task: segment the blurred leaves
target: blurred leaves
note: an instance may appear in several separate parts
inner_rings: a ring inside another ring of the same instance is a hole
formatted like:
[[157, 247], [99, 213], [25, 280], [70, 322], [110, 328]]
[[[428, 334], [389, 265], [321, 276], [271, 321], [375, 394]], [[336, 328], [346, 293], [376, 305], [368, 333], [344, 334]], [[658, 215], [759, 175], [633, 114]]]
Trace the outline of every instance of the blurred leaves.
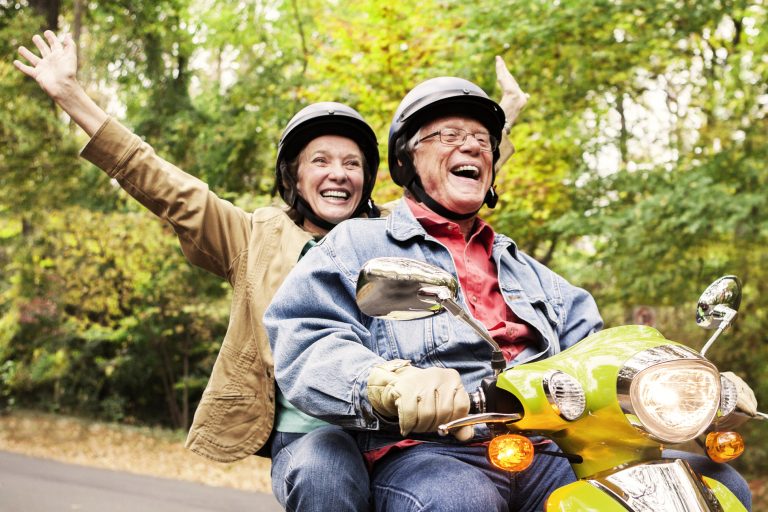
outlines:
[[[404, 93], [420, 81], [443, 73], [470, 78], [497, 98], [493, 59], [498, 53], [531, 98], [511, 134], [518, 151], [497, 177], [500, 206], [485, 213], [498, 231], [511, 235], [521, 247], [595, 295], [609, 325], [630, 321], [635, 305], [655, 306], [662, 332], [696, 346], [704, 336], [692, 327], [691, 312], [700, 291], [720, 274], [738, 274], [745, 284], [741, 314], [734, 330], [710, 353], [717, 363], [746, 377], [763, 403], [768, 395], [765, 332], [768, 328], [767, 245], [768, 50], [764, 0], [557, 1], [541, 0], [476, 1], [426, 0], [416, 8], [405, 2], [163, 0], [159, 1], [88, 2], [83, 17], [80, 78], [97, 101], [147, 139], [159, 153], [205, 181], [221, 196], [250, 207], [269, 203], [276, 148], [283, 127], [297, 110], [311, 101], [341, 100], [360, 110], [378, 133], [383, 158], [391, 116]], [[200, 392], [226, 323], [225, 287], [189, 267], [180, 256], [172, 234], [144, 215], [99, 172], [76, 158], [84, 139], [37, 89], [10, 65], [18, 45], [27, 43], [43, 22], [25, 4], [0, 2], [0, 136], [0, 355], [0, 396], [78, 409], [89, 403], [104, 404], [96, 414], [178, 422], [174, 408], [148, 395], [179, 398], [185, 385]], [[375, 198], [380, 202], [399, 196], [382, 160]], [[72, 5], [63, 3], [59, 26], [73, 26]], [[742, 463], [766, 468], [762, 457]], [[182, 358], [192, 365], [184, 376]]]

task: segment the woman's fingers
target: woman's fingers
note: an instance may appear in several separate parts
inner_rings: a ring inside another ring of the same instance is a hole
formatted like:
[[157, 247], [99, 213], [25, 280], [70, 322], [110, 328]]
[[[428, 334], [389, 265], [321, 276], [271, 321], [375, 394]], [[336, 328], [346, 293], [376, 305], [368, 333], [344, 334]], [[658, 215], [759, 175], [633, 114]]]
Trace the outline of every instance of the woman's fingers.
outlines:
[[42, 59], [51, 54], [49, 46], [46, 43], [41, 36], [36, 34], [32, 39], [33, 42], [40, 52]]
[[500, 56], [496, 56], [496, 68], [497, 80], [503, 94], [512, 94], [518, 96], [525, 96], [519, 85], [507, 68], [503, 60]]
[[35, 77], [36, 72], [35, 68], [27, 65], [17, 60], [13, 61], [14, 66], [18, 69], [23, 73], [33, 78]]
[[53, 31], [48, 30], [44, 31], [44, 35], [47, 40], [51, 50], [54, 51], [62, 48], [61, 42]]
[[21, 46], [18, 51], [19, 55], [23, 57], [33, 66], [37, 65], [41, 59], [36, 55], [26, 48], [27, 47]]
[[64, 37], [62, 44], [65, 50], [71, 47], [75, 44], [71, 34], [67, 33]]
[[37, 72], [36, 65], [42, 60], [25, 47], [21, 46], [18, 50], [19, 55], [25, 59], [31, 64], [31, 66], [26, 64], [19, 60], [14, 60], [13, 63], [16, 68], [26, 75], [35, 78]]

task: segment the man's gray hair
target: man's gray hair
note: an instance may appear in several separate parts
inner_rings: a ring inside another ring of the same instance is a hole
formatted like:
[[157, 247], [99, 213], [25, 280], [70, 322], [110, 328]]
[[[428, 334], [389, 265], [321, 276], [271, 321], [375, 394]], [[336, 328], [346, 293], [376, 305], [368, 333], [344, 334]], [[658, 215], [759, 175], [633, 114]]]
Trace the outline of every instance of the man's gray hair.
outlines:
[[407, 142], [405, 146], [406, 152], [411, 159], [413, 158], [413, 152], [415, 148], [419, 141], [421, 133], [421, 127], [416, 132]]

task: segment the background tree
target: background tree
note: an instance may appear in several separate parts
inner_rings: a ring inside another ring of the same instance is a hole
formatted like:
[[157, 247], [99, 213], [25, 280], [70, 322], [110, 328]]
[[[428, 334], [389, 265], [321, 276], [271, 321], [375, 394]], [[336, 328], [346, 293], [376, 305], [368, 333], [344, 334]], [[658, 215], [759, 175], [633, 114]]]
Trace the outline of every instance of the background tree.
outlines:
[[[655, 307], [658, 328], [668, 336], [700, 347], [707, 335], [693, 326], [693, 306], [703, 288], [720, 274], [739, 274], [745, 285], [740, 321], [709, 354], [721, 367], [735, 370], [753, 384], [762, 403], [768, 401], [768, 347], [763, 334], [768, 328], [766, 174], [768, 87], [766, 6], [763, 0], [561, 1], [529, 0], [489, 1], [425, 0], [415, 9], [407, 2], [305, 0], [52, 2], [0, 2], [0, 135], [0, 395], [8, 403], [184, 427], [204, 385], [226, 321], [227, 287], [183, 262], [173, 235], [76, 154], [86, 140], [36, 87], [12, 68], [16, 47], [47, 26], [73, 31], [80, 42], [81, 79], [98, 102], [144, 137], [165, 157], [206, 181], [221, 196], [247, 208], [270, 204], [276, 143], [288, 119], [308, 102], [333, 99], [350, 103], [367, 117], [378, 134], [383, 155], [391, 116], [403, 94], [419, 81], [441, 74], [469, 77], [497, 97], [492, 58], [500, 53], [531, 99], [512, 133], [518, 152], [497, 178], [500, 206], [485, 215], [523, 248], [595, 294], [609, 326], [630, 321], [637, 305]], [[752, 451], [740, 461], [742, 468], [765, 473], [765, 425], [750, 426]], [[388, 177], [385, 158], [374, 197], [381, 203], [400, 194]]]

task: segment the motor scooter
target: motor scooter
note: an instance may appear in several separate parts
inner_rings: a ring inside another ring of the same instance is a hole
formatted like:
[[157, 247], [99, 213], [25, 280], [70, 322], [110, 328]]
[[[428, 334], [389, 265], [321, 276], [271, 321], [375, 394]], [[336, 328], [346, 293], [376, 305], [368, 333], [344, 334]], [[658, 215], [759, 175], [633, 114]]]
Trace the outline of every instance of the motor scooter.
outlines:
[[[706, 437], [706, 452], [715, 462], [727, 462], [739, 456], [745, 449], [743, 440], [737, 432], [719, 432], [716, 426], [736, 413], [737, 389], [704, 355], [718, 336], [733, 322], [741, 302], [741, 284], [735, 276], [725, 276], [712, 283], [700, 297], [697, 307], [697, 323], [704, 328], [716, 330], [700, 352], [664, 337], [657, 329], [647, 326], [619, 326], [595, 333], [555, 356], [506, 369], [501, 351], [486, 329], [458, 304], [459, 284], [449, 272], [419, 261], [399, 258], [375, 258], [361, 268], [357, 288], [357, 301], [361, 311], [370, 316], [399, 320], [423, 318], [447, 311], [466, 322], [493, 347], [490, 376], [471, 394], [472, 414], [438, 427], [443, 436], [463, 426], [486, 425], [493, 436], [488, 445], [488, 457], [493, 465], [504, 471], [523, 471], [531, 463], [535, 449], [528, 436], [544, 436], [554, 441], [569, 460], [578, 480], [553, 492], [547, 500], [545, 511], [729, 512], [746, 510], [736, 497], [720, 482], [696, 473], [685, 460], [663, 458], [662, 449]], [[766, 414], [758, 413], [757, 419], [766, 419]]]

